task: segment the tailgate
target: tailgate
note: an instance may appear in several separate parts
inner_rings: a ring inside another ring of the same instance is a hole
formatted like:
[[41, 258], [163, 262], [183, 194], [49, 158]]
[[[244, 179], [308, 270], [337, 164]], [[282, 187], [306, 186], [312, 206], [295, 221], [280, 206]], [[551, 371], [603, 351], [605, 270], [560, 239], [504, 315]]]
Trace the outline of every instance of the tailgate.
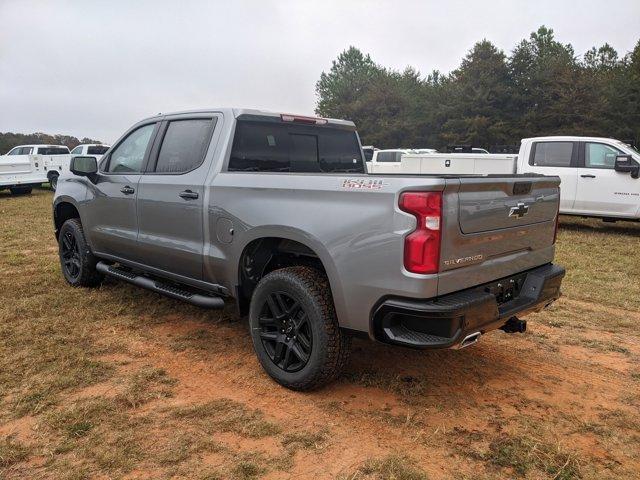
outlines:
[[444, 196], [443, 224], [438, 295], [441, 295], [508, 276], [552, 261], [554, 250], [555, 224], [559, 201], [559, 177], [515, 175], [514, 176], [468, 177], [447, 180]]
[[509, 180], [477, 179], [461, 178], [458, 195], [459, 211], [459, 225], [462, 233], [467, 234], [524, 226], [554, 220], [557, 209], [558, 185], [544, 180], [532, 180], [516, 179]]

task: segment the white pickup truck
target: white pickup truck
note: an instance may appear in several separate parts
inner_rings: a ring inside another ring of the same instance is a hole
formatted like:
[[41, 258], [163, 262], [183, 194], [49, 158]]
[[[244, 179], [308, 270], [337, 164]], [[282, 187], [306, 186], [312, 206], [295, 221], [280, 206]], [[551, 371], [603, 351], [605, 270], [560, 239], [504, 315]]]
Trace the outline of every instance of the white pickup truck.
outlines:
[[64, 170], [68, 170], [70, 155], [68, 147], [61, 145], [21, 145], [13, 148], [6, 155], [0, 156], [0, 190], [8, 188], [12, 194], [29, 194], [34, 186], [47, 182], [55, 189], [58, 177]]
[[566, 136], [550, 136], [522, 139], [518, 155], [470, 154], [402, 154], [394, 166], [368, 163], [369, 173], [385, 173], [439, 175], [446, 174], [514, 174], [535, 173], [560, 176], [561, 180], [560, 212], [564, 214], [597, 217], [612, 221], [617, 219], [640, 220], [640, 153], [632, 147], [618, 140], [609, 138]]

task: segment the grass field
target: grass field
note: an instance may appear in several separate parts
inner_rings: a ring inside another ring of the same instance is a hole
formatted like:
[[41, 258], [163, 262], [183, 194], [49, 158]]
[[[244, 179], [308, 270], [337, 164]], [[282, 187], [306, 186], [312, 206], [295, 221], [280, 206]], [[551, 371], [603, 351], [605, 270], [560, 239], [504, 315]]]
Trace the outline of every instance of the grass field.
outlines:
[[263, 373], [254, 356], [246, 325], [237, 317], [231, 304], [223, 312], [207, 312], [113, 280], [94, 290], [72, 289], [61, 277], [51, 222], [51, 192], [36, 189], [33, 195], [19, 198], [0, 192], [0, 479], [160, 478], [231, 479], [495, 479], [499, 478], [598, 479], [639, 478], [640, 460], [640, 224], [606, 224], [593, 220], [563, 218], [559, 235], [557, 261], [568, 269], [563, 298], [548, 311], [529, 317], [529, 331], [522, 336], [493, 332], [473, 347], [459, 351], [420, 352], [357, 341], [346, 372], [335, 384], [315, 393], [295, 393], [277, 386]]

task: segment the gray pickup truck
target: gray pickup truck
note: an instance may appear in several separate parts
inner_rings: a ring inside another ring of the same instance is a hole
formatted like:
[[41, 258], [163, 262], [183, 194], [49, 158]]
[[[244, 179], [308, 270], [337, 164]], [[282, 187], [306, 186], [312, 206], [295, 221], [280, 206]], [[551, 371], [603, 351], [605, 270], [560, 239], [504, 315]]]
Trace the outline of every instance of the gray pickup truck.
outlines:
[[481, 335], [498, 328], [508, 332], [525, 331], [526, 322], [517, 317], [546, 307], [559, 297], [564, 269], [553, 264], [559, 204], [559, 178], [537, 175], [478, 176], [470, 175], [367, 175], [360, 141], [353, 122], [240, 109], [215, 109], [162, 115], [143, 120], [128, 130], [98, 162], [94, 157], [74, 157], [70, 175], [60, 178], [53, 202], [54, 223], [63, 275], [72, 286], [98, 286], [105, 274], [205, 308], [223, 308], [225, 298], [235, 298], [241, 316], [248, 315], [254, 349], [265, 371], [284, 387], [302, 390], [318, 387], [334, 379], [348, 359], [351, 336], [358, 335], [389, 344], [418, 348], [461, 348], [475, 343]]

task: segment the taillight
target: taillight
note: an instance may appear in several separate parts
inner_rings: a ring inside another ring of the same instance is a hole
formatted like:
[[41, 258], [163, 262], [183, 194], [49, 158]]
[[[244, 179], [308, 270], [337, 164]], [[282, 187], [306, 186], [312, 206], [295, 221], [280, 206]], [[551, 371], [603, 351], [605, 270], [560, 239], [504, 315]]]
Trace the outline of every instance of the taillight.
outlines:
[[404, 252], [404, 268], [410, 272], [421, 274], [430, 274], [437, 273], [439, 269], [441, 234], [442, 196], [441, 192], [405, 192], [400, 195], [399, 204], [400, 209], [416, 216], [416, 229], [405, 237]]

